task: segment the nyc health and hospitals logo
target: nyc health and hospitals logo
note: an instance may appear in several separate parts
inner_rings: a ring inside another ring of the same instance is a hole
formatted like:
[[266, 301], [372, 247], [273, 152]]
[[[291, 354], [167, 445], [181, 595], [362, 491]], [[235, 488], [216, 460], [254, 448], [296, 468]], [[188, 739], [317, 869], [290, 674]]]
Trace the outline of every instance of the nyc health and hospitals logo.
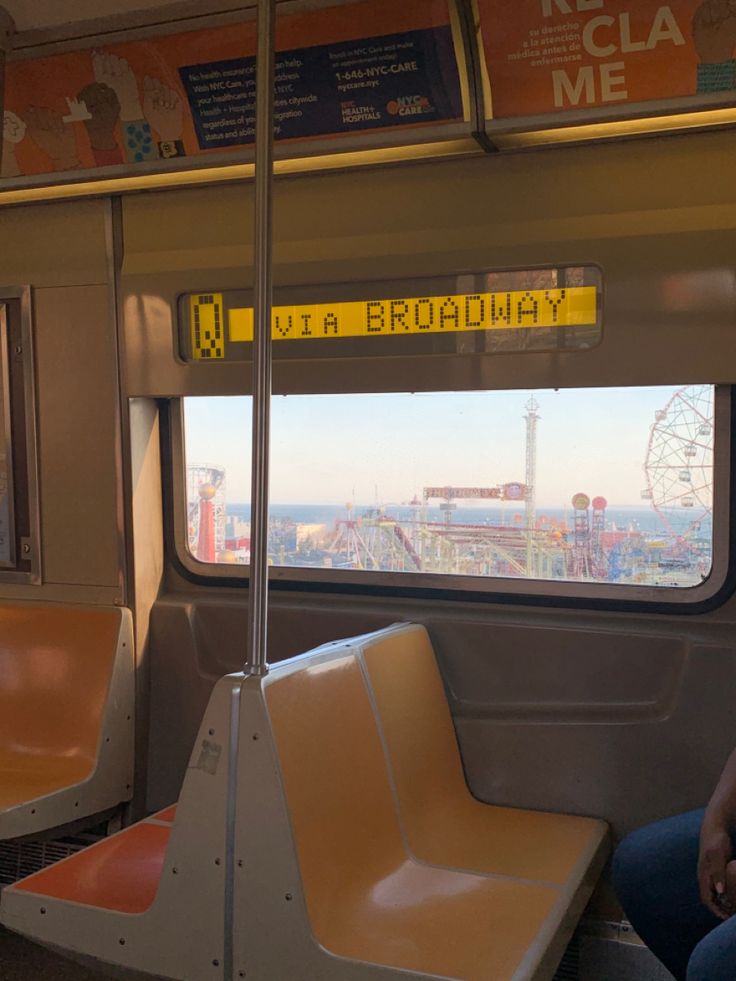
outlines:
[[387, 111], [390, 115], [403, 117], [420, 116], [435, 113], [435, 108], [426, 96], [418, 95], [409, 95], [405, 96], [401, 96], [388, 102], [386, 107]]

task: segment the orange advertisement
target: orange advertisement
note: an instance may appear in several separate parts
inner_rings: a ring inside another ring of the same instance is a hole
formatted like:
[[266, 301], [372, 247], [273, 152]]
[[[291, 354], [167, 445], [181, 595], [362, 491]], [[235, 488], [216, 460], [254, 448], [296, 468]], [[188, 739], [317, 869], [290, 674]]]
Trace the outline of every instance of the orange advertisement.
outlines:
[[[253, 20], [225, 26], [119, 43], [37, 59], [11, 61], [7, 64], [1, 177], [6, 178], [111, 167], [132, 167], [169, 160], [181, 168], [183, 158], [236, 150], [252, 143], [255, 136], [256, 28]], [[280, 16], [278, 21], [275, 111], [276, 139], [284, 142], [450, 122], [464, 117], [448, 0], [410, 0], [399, 5], [392, 0], [360, 0], [354, 3]]]
[[491, 88], [493, 117], [517, 117], [694, 96], [716, 96], [736, 90], [736, 4], [731, 0], [671, 0], [666, 4], [655, 0], [477, 0], [483, 41]]

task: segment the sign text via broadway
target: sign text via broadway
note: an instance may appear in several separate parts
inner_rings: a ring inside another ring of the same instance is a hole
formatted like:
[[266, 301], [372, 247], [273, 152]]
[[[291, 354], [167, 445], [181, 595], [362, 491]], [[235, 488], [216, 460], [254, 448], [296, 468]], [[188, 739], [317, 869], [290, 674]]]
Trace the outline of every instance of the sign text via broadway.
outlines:
[[[275, 341], [335, 340], [352, 337], [381, 337], [477, 331], [518, 330], [596, 325], [598, 317], [598, 290], [594, 285], [549, 289], [533, 289], [294, 305], [274, 307], [272, 314], [272, 336]], [[221, 360], [226, 358], [229, 344], [253, 341], [253, 310], [249, 307], [228, 305], [225, 294], [210, 292], [190, 295], [188, 299], [192, 357], [196, 360]]]

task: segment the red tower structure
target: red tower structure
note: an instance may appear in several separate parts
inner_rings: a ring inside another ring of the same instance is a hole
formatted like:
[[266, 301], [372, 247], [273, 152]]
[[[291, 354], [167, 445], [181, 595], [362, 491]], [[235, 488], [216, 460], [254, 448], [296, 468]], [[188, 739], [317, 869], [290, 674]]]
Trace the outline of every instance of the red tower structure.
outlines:
[[199, 521], [196, 556], [199, 561], [210, 563], [214, 563], [216, 559], [215, 506], [214, 499], [218, 490], [212, 483], [205, 483], [199, 487]]

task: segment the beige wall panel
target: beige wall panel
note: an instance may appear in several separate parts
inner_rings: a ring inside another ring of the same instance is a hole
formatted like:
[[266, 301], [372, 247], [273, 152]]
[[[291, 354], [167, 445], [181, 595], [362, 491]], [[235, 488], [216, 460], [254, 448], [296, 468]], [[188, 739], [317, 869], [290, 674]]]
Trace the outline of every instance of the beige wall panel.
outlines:
[[[138, 195], [124, 198], [123, 206], [125, 254], [123, 272], [126, 277], [141, 276], [149, 279], [158, 274], [202, 268], [208, 272], [239, 271], [239, 282], [246, 286], [253, 255], [253, 186], [249, 183], [191, 190], [163, 192], [155, 195]], [[151, 221], [153, 199], [159, 215], [165, 215], [165, 220]]]
[[130, 420], [132, 509], [135, 566], [136, 638], [139, 655], [143, 652], [148, 636], [148, 624], [150, 609], [158, 594], [163, 572], [163, 521], [160, 452], [160, 435], [158, 407], [152, 400], [132, 399], [129, 406]]
[[[710, 616], [686, 617], [456, 603], [433, 600], [280, 593], [272, 592], [269, 614], [269, 660], [273, 663], [320, 644], [378, 629], [395, 622], [422, 622], [429, 631], [447, 688], [469, 784], [476, 797], [489, 803], [600, 816], [612, 823], [617, 838], [637, 825], [706, 803], [734, 740], [732, 693], [736, 684], [733, 605], [728, 626], [712, 622]], [[155, 606], [152, 618], [151, 671], [152, 726], [148, 791], [150, 808], [162, 807], [176, 798], [202, 712], [217, 678], [242, 666], [242, 640], [248, 626], [245, 599], [234, 590], [209, 590], [181, 582], [170, 572], [171, 589]]]
[[0, 598], [12, 601], [32, 601], [55, 602], [69, 604], [87, 603], [95, 605], [119, 605], [121, 601], [121, 591], [119, 585], [113, 586], [63, 585], [51, 583], [24, 585], [26, 584], [0, 583]]
[[[524, 244], [533, 253], [535, 245], [557, 241], [587, 242], [602, 237], [623, 237], [732, 228], [736, 225], [736, 191], [729, 166], [733, 137], [727, 132], [491, 156], [278, 179], [275, 191], [274, 238], [277, 284], [313, 281], [306, 268], [327, 261], [341, 265], [357, 260], [384, 260], [388, 255], [406, 257], [408, 266], [393, 270], [393, 276], [446, 272], [450, 255], [472, 251], [499, 260], [499, 250]], [[151, 223], [151, 196], [128, 197], [124, 202], [126, 248], [125, 273], [131, 275], [199, 268], [225, 270], [243, 263], [240, 285], [247, 285], [252, 259], [252, 184], [161, 193], [156, 204], [167, 220]]]
[[45, 582], [94, 586], [116, 586], [120, 584], [118, 522], [116, 502], [116, 396], [117, 376], [109, 294], [105, 285], [58, 289], [41, 289], [34, 292], [39, 438], [43, 575]]
[[158, 406], [152, 400], [134, 399], [129, 404], [129, 423], [131, 458], [132, 521], [134, 560], [134, 605], [136, 640], [136, 751], [135, 755], [136, 789], [133, 805], [136, 816], [142, 814], [145, 789], [150, 721], [150, 674], [149, 645], [151, 609], [158, 595], [164, 568], [160, 433]]
[[[736, 185], [730, 172], [733, 134], [726, 132], [486, 157], [283, 179], [275, 184], [275, 285], [351, 283], [429, 275], [455, 275], [469, 270], [577, 263], [600, 264], [604, 281], [604, 338], [596, 349], [586, 352], [343, 359], [339, 368], [314, 361], [274, 362], [274, 391], [394, 390], [440, 388], [513, 388], [736, 381], [732, 325], [736, 317], [736, 272], [733, 265], [733, 236], [736, 225]], [[183, 365], [176, 357], [174, 335], [177, 296], [189, 290], [248, 287], [252, 276], [252, 185], [241, 185], [160, 194], [153, 224], [150, 197], [130, 197], [123, 202], [126, 250], [123, 278], [126, 359], [130, 394], [228, 394], [246, 390], [248, 373], [238, 364]]]
[[30, 207], [7, 208], [0, 210], [0, 286], [30, 285], [40, 287], [105, 283], [108, 279], [105, 219], [105, 203], [100, 201], [43, 204]]

